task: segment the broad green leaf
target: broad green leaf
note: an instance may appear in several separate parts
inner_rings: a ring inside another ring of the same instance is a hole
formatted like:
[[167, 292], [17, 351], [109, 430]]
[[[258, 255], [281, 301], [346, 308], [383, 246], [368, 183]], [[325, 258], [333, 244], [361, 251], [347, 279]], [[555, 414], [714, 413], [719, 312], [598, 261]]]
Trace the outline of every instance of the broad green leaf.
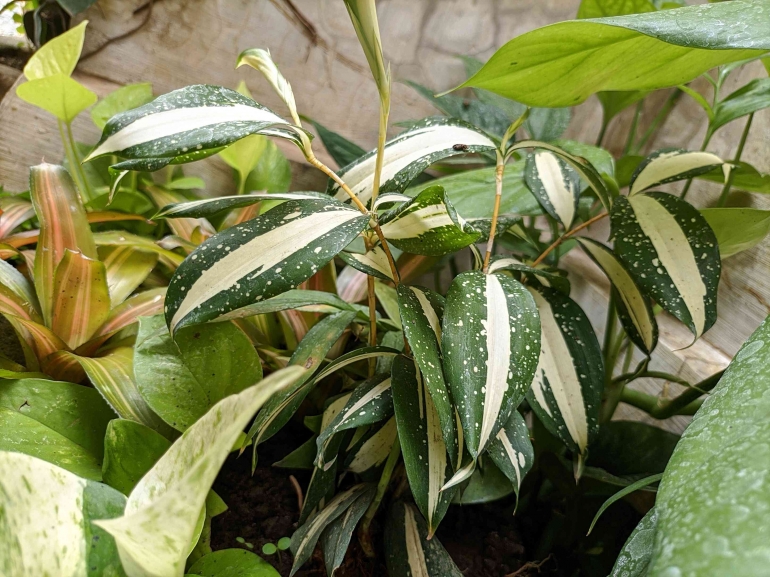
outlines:
[[546, 212], [563, 224], [568, 230], [571, 226], [577, 212], [580, 190], [579, 176], [565, 161], [549, 151], [542, 150], [534, 152], [527, 156], [525, 172], [525, 180], [528, 187]]
[[264, 149], [255, 167], [247, 176], [244, 188], [246, 192], [263, 191], [270, 193], [286, 193], [289, 189], [292, 177], [292, 171], [290, 163], [274, 142], [268, 140]]
[[353, 162], [366, 154], [366, 150], [337, 133], [330, 130], [324, 126], [312, 119], [306, 118], [307, 121], [311, 123], [318, 133], [318, 135], [327, 151], [334, 160], [338, 167], [343, 167]]
[[461, 577], [462, 573], [456, 566], [447, 552], [436, 537], [429, 538], [428, 529], [425, 521], [413, 505], [398, 501], [390, 507], [386, 523], [384, 542], [388, 576], [393, 577], [428, 577], [432, 576], [453, 577]]
[[268, 141], [266, 137], [261, 135], [256, 134], [247, 136], [229, 146], [219, 153], [219, 156], [232, 168], [238, 173], [239, 182], [243, 182], [257, 165], [266, 147]]
[[501, 256], [492, 258], [489, 267], [489, 274], [505, 270], [510, 271], [515, 271], [523, 273], [529, 278], [533, 278], [539, 283], [544, 286], [556, 289], [569, 296], [570, 290], [570, 283], [567, 277], [560, 274], [539, 268], [535, 268], [524, 264], [514, 257]]
[[[438, 117], [432, 117], [416, 123], [413, 127], [386, 143], [384, 154], [380, 193], [403, 191], [414, 178], [435, 162], [453, 156], [474, 152], [486, 152], [495, 150], [497, 145], [492, 139], [471, 125], [460, 120]], [[368, 203], [371, 197], [376, 157], [375, 149], [352, 163], [340, 169], [337, 173], [363, 203]], [[327, 191], [339, 200], [344, 200], [349, 197], [335, 182], [330, 181]]]
[[415, 198], [385, 214], [380, 219], [382, 231], [387, 240], [402, 251], [417, 254], [436, 256], [452, 253], [478, 240], [480, 234], [471, 227], [458, 215], [441, 186], [431, 186], [420, 192]]
[[124, 86], [110, 93], [96, 104], [91, 111], [91, 118], [95, 125], [102, 131], [110, 119], [117, 114], [123, 112], [133, 109], [151, 102], [154, 98], [151, 83], [137, 83]]
[[116, 115], [106, 125], [101, 139], [86, 161], [108, 154], [115, 155], [130, 161], [115, 165], [116, 169], [144, 170], [155, 171], [171, 162], [180, 163], [189, 162], [206, 157], [251, 134], [261, 134], [286, 138], [299, 145], [298, 129], [269, 110], [235, 91], [221, 87], [206, 85], [193, 85], [166, 94], [145, 105]]
[[161, 316], [140, 318], [134, 358], [134, 373], [138, 389], [149, 406], [167, 423], [179, 431], [184, 431], [223, 398], [240, 392], [260, 381], [262, 377], [262, 372], [260, 359], [249, 338], [232, 323], [216, 323], [187, 328], [177, 332], [173, 339], [169, 333]]
[[325, 528], [333, 521], [338, 518], [361, 499], [371, 501], [374, 495], [375, 487], [369, 484], [359, 484], [339, 494], [312, 518], [295, 532], [291, 539], [291, 550], [294, 555], [294, 561], [290, 575], [294, 575], [297, 571], [311, 556], [318, 540]]
[[31, 284], [26, 277], [10, 264], [4, 260], [0, 260], [0, 311], [38, 322], [41, 321], [38, 301]]
[[79, 252], [85, 257], [92, 259], [98, 258], [95, 244], [81, 199], [69, 174], [61, 166], [42, 164], [31, 168], [30, 173], [30, 192], [33, 205], [40, 224], [40, 234], [36, 250], [34, 265], [34, 279], [36, 291], [46, 323], [51, 323], [54, 292], [55, 272], [67, 249]]
[[140, 423], [134, 421], [122, 419], [114, 419], [108, 423], [104, 436], [104, 460], [102, 468], [102, 476], [104, 482], [128, 496], [139, 481], [171, 446], [171, 442], [162, 435]]
[[36, 51], [26, 64], [23, 71], [25, 76], [28, 80], [35, 80], [58, 75], [70, 76], [76, 67], [83, 47], [85, 32], [88, 21], [84, 21], [69, 30], [46, 43]]
[[616, 296], [615, 303], [618, 313], [627, 335], [642, 350], [649, 355], [654, 349], [657, 343], [658, 329], [653, 309], [649, 299], [642, 292], [625, 265], [617, 258], [613, 252], [601, 243], [585, 237], [579, 237], [575, 239], [591, 258], [602, 270], [607, 276], [611, 283]]
[[[408, 188], [405, 192], [410, 196], [415, 196], [424, 189], [436, 185], [442, 186], [456, 211], [467, 220], [482, 218], [491, 218], [495, 199], [495, 167], [490, 167], [461, 172]], [[542, 210], [525, 184], [523, 179], [525, 160], [508, 163], [505, 171], [500, 209], [500, 216], [510, 215], [535, 216], [541, 214]]]
[[202, 577], [279, 577], [280, 575], [270, 564], [257, 555], [245, 549], [236, 548], [215, 551], [206, 555], [194, 563], [184, 575], [198, 575]]
[[469, 478], [467, 484], [454, 497], [453, 504], [464, 505], [470, 505], [486, 503], [499, 500], [515, 492], [512, 484], [491, 459], [483, 459]]
[[713, 231], [717, 239], [720, 255], [722, 259], [752, 248], [761, 242], [770, 232], [770, 211], [751, 208], [712, 208], [699, 211]]
[[639, 164], [631, 179], [629, 196], [633, 195], [661, 184], [687, 179], [710, 171], [715, 168], [723, 165], [722, 159], [712, 153], [704, 152], [691, 152], [678, 149], [663, 149], [651, 154]]
[[101, 575], [125, 576], [116, 549], [115, 541], [96, 525], [97, 520], [113, 518], [122, 514], [126, 501], [123, 495], [108, 486], [83, 478], [40, 459], [19, 453], [0, 451], [0, 513], [0, 569], [6, 577], [57, 576], [82, 577]]
[[[597, 93], [597, 96], [602, 106], [603, 112], [603, 123], [608, 124], [610, 120], [616, 116], [625, 109], [630, 106], [637, 103], [648, 95], [648, 91], [606, 91]], [[642, 2], [648, 2], [648, 0], [639, 0]]]
[[350, 541], [357, 524], [366, 511], [374, 497], [374, 492], [363, 493], [343, 514], [329, 524], [321, 535], [320, 541], [323, 552], [327, 575], [332, 576], [337, 568], [341, 566], [348, 548]]
[[369, 217], [330, 199], [326, 201], [316, 200], [288, 201], [259, 217], [228, 229], [207, 240], [180, 265], [168, 286], [166, 320], [173, 333], [185, 326], [207, 321], [254, 302], [272, 297], [293, 288], [314, 274], [357, 236], [368, 225]]
[[399, 435], [395, 417], [391, 417], [384, 424], [372, 426], [356, 443], [357, 435], [354, 436], [351, 442], [355, 444], [348, 450], [344, 465], [345, 470], [361, 475], [382, 465], [388, 458]]
[[445, 484], [452, 478], [454, 470], [443, 435], [438, 411], [418, 366], [403, 356], [394, 359], [392, 377], [393, 401], [404, 462], [412, 494], [418, 507], [428, 522], [428, 538], [432, 537], [445, 514], [453, 497], [454, 491], [450, 489], [441, 491]]
[[712, 133], [732, 121], [770, 106], [770, 78], [762, 78], [753, 80], [718, 102], [714, 109], [714, 117], [709, 124], [709, 131]]
[[679, 440], [679, 435], [650, 424], [633, 421], [622, 421], [614, 420], [601, 425], [599, 434], [590, 447], [589, 465], [603, 469], [612, 474], [621, 476], [646, 475], [663, 472]]
[[[761, 173], [755, 168], [749, 164], [744, 162], [730, 162], [732, 167], [728, 175], [731, 179], [733, 189], [762, 193], [765, 194], [770, 193], [770, 175]], [[712, 170], [711, 172], [700, 175], [699, 178], [715, 182], [721, 183], [725, 182], [726, 170]]]
[[283, 200], [303, 200], [328, 199], [328, 195], [312, 192], [294, 192], [292, 193], [253, 193], [241, 195], [227, 196], [176, 203], [163, 206], [152, 218], [154, 219], [187, 217], [192, 218], [209, 218], [228, 210], [252, 205], [262, 201]]
[[366, 274], [388, 281], [394, 281], [393, 276], [386, 253], [379, 245], [364, 254], [341, 252], [338, 256], [348, 265]]
[[135, 291], [144, 281], [155, 266], [158, 260], [158, 255], [152, 252], [139, 250], [129, 247], [102, 247], [98, 249], [100, 259], [106, 269], [106, 277], [111, 304], [113, 308], [119, 305]]
[[19, 98], [50, 113], [63, 122], [69, 124], [84, 110], [95, 103], [98, 98], [96, 94], [75, 80], [64, 74], [56, 74], [25, 82], [17, 87], [16, 93]]
[[186, 558], [211, 485], [228, 454], [245, 427], [259, 407], [276, 392], [290, 385], [304, 375], [302, 367], [289, 367], [272, 374], [258, 385], [221, 400], [183, 434], [136, 485], [129, 496], [123, 516], [109, 521], [102, 521], [97, 524], [115, 537], [122, 563], [129, 577], [144, 575], [176, 577], [183, 573]]
[[590, 322], [580, 307], [568, 297], [554, 290], [545, 288], [537, 290], [529, 289], [538, 307], [541, 328], [540, 355], [531, 388], [527, 392], [527, 399], [535, 413], [551, 434], [555, 435], [573, 451], [584, 455], [589, 444], [598, 432], [598, 419], [604, 383], [602, 351]]
[[534, 463], [534, 451], [529, 436], [529, 431], [523, 417], [518, 411], [514, 410], [506, 424], [498, 433], [487, 449], [487, 453], [500, 470], [512, 483], [517, 496], [518, 496], [522, 481]]
[[167, 190], [185, 190], [204, 189], [206, 185], [204, 180], [201, 177], [187, 176], [186, 177], [176, 178], [170, 182], [169, 182], [164, 185]]
[[695, 208], [673, 195], [652, 192], [636, 195], [630, 198], [618, 197], [610, 215], [616, 253], [641, 289], [662, 307], [689, 327], [697, 339], [716, 321], [717, 289], [721, 269], [717, 239], [706, 221]]
[[570, 108], [532, 108], [528, 117], [525, 121], [524, 126], [532, 139], [548, 142], [560, 138], [566, 130], [570, 122], [572, 116], [572, 112]]
[[104, 451], [103, 440], [108, 422], [116, 416], [96, 390], [81, 385], [40, 379], [27, 378], [18, 380], [8, 380], [0, 383], [0, 420], [3, 424], [0, 428], [0, 450], [20, 452], [45, 460], [80, 476], [97, 481], [101, 480], [101, 464]]
[[770, 455], [767, 439], [770, 432], [767, 416], [770, 400], [766, 394], [770, 381], [767, 368], [770, 364], [770, 321], [766, 320], [741, 349], [683, 434], [665, 471], [656, 499], [658, 519], [653, 557], [648, 574], [652, 577], [670, 574], [675, 567], [682, 575], [697, 574], [757, 576], [767, 573], [766, 546], [770, 506], [767, 471]]
[[643, 518], [631, 534], [620, 552], [609, 577], [647, 577], [649, 565], [652, 556], [657, 522], [657, 510], [653, 507]]
[[0, 198], [0, 209], [2, 212], [0, 215], [0, 239], [7, 237], [16, 228], [34, 217], [35, 213], [31, 203], [27, 200], [10, 196], [8, 197]]
[[512, 411], [521, 401], [533, 378], [540, 350], [540, 325], [536, 306], [532, 297], [521, 284], [509, 277], [472, 271], [463, 273], [456, 277], [449, 288], [442, 324], [442, 348], [444, 356], [444, 372], [461, 421], [468, 450], [473, 458], [477, 458], [508, 420]]
[[500, 48], [476, 74], [460, 86], [483, 88], [531, 106], [575, 106], [597, 91], [652, 90], [686, 83], [715, 66], [748, 58], [770, 49], [770, 34], [764, 24], [768, 8], [764, 0], [737, 0], [645, 14], [563, 22], [534, 30], [518, 36]]
[[[432, 400], [433, 410], [437, 413], [439, 425], [451, 465], [458, 468], [463, 446], [458, 446], [457, 427], [454, 407], [447, 386], [442, 365], [442, 355], [441, 350], [442, 334], [441, 321], [443, 316], [445, 301], [442, 296], [425, 288], [406, 286], [401, 283], [398, 287], [398, 304], [403, 326], [403, 330], [411, 348], [413, 357], [421, 374], [420, 378], [429, 392]], [[411, 393], [416, 394], [417, 390]]]
[[53, 332], [63, 340], [71, 349], [75, 349], [90, 339], [110, 315], [110, 297], [104, 264], [97, 260], [86, 257], [81, 253], [66, 249], [54, 273], [53, 297], [50, 326]]
[[657, 11], [655, 5], [649, 0], [581, 0], [577, 15], [577, 19], [597, 18], [651, 12]]

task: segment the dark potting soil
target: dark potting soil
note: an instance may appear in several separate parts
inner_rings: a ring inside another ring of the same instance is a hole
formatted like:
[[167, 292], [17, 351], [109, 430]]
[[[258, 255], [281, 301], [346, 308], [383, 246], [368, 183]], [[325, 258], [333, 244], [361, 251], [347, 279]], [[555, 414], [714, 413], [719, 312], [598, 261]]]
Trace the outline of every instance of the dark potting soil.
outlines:
[[[267, 556], [262, 553], [262, 545], [276, 542], [283, 537], [290, 537], [296, 529], [299, 516], [298, 497], [289, 476], [295, 477], [304, 491], [309, 481], [309, 471], [276, 468], [271, 466], [308, 438], [307, 430], [300, 425], [290, 423], [267, 443], [260, 446], [258, 465], [254, 475], [250, 475], [251, 455], [248, 450], [239, 458], [234, 454], [229, 457], [213, 487], [229, 506], [228, 511], [212, 519], [212, 549], [242, 548], [251, 550], [266, 559], [284, 576], [288, 577], [293, 559], [289, 552]], [[505, 500], [483, 505], [450, 507], [436, 534], [465, 577], [503, 577], [512, 573], [517, 577], [557, 576], [555, 563], [549, 560], [542, 564], [528, 563], [518, 524], [513, 515], [514, 500]], [[387, 573], [381, 547], [382, 537], [379, 516], [372, 525], [372, 535], [378, 555], [374, 560], [365, 556], [355, 535], [342, 566], [335, 573], [335, 577], [385, 577]], [[314, 555], [297, 574], [298, 577], [321, 577], [326, 575], [322, 555], [318, 549]]]

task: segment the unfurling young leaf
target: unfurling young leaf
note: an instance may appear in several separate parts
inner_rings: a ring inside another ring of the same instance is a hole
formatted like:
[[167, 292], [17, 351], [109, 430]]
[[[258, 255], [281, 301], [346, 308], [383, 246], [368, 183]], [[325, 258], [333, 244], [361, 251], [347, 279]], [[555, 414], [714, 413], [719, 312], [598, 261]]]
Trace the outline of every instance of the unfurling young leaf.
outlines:
[[376, 8], [374, 0], [344, 0], [348, 12], [372, 73], [380, 95], [380, 99], [384, 102], [388, 102], [390, 98], [391, 82], [390, 70], [384, 63], [381, 40]]
[[710, 152], [692, 152], [679, 149], [663, 149], [652, 154], [639, 164], [631, 179], [629, 196], [633, 195], [661, 184], [688, 179], [709, 172], [715, 168], [723, 165], [722, 159]]
[[653, 192], [634, 195], [630, 198], [618, 197], [610, 215], [616, 253], [641, 289], [663, 308], [688, 326], [697, 339], [716, 321], [717, 289], [721, 268], [717, 239], [708, 224], [696, 209], [686, 202], [670, 194]]
[[551, 152], [544, 150], [537, 150], [527, 157], [525, 175], [527, 185], [543, 207], [550, 215], [558, 220], [565, 228], [569, 229], [576, 215], [580, 193], [580, 180], [578, 174], [564, 161]]
[[472, 271], [460, 274], [454, 280], [448, 291], [442, 326], [442, 349], [444, 357], [444, 370], [451, 394], [459, 413], [468, 450], [473, 458], [477, 458], [509, 419], [511, 413], [523, 398], [533, 379], [540, 352], [540, 324], [536, 305], [531, 295], [521, 284], [509, 277]]
[[568, 297], [551, 289], [529, 289], [537, 305], [540, 317], [541, 333], [541, 345], [538, 365], [527, 398], [535, 413], [548, 430], [564, 442], [572, 451], [583, 455], [598, 431], [598, 419], [604, 383], [604, 373], [602, 351], [589, 320], [579, 306]]
[[294, 122], [297, 126], [301, 126], [293, 93], [290, 85], [280, 72], [273, 60], [268, 50], [253, 48], [244, 51], [239, 55], [236, 66], [236, 69], [244, 65], [248, 65], [262, 73], [286, 105]]

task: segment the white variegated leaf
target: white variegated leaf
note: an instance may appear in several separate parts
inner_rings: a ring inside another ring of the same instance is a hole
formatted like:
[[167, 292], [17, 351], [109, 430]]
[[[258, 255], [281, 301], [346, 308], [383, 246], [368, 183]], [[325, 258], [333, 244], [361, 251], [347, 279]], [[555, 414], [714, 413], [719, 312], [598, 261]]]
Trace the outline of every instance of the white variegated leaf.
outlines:
[[[494, 151], [497, 145], [492, 139], [471, 125], [460, 120], [443, 117], [435, 117], [423, 120], [385, 145], [380, 189], [380, 193], [395, 192], [402, 192], [413, 179], [433, 163], [448, 157], [473, 152], [485, 152]], [[371, 199], [376, 159], [376, 149], [339, 170], [338, 174], [365, 205]], [[340, 200], [349, 198], [336, 182], [330, 182], [328, 191]]]
[[136, 485], [129, 496], [123, 517], [96, 523], [115, 538], [123, 566], [131, 577], [146, 575], [161, 577], [176, 577], [183, 574], [186, 560], [210, 488], [222, 464], [248, 422], [259, 408], [271, 395], [301, 378], [306, 371], [301, 367], [289, 367], [272, 374], [257, 385], [221, 400], [183, 434]]
[[536, 150], [527, 157], [525, 169], [525, 183], [544, 209], [569, 230], [576, 216], [580, 192], [580, 178], [573, 168], [563, 160], [549, 150]]
[[324, 559], [327, 571], [327, 575], [332, 576], [337, 568], [342, 564], [352, 536], [357, 524], [366, 511], [376, 495], [374, 491], [370, 491], [363, 494], [349, 506], [345, 513], [330, 523], [321, 535], [321, 547], [324, 553]]
[[226, 196], [169, 204], [161, 208], [152, 218], [157, 219], [178, 218], [182, 217], [189, 218], [208, 218], [228, 210], [249, 206], [265, 200], [271, 201], [278, 200], [303, 200], [328, 199], [328, 195], [315, 192], [291, 192], [289, 193], [254, 193], [243, 195]]
[[299, 118], [293, 92], [289, 83], [281, 73], [272, 58], [269, 50], [254, 48], [245, 50], [239, 55], [236, 66], [238, 68], [243, 65], [248, 65], [262, 73], [286, 105], [290, 112], [295, 123], [299, 125]]
[[658, 329], [653, 310], [649, 299], [643, 294], [626, 267], [612, 252], [609, 248], [598, 242], [584, 237], [575, 238], [587, 253], [605, 273], [609, 279], [617, 296], [616, 303], [617, 310], [626, 332], [635, 344], [648, 354], [653, 351], [657, 343]]
[[387, 459], [398, 436], [397, 424], [395, 418], [391, 417], [381, 426], [376, 426], [371, 430], [367, 432], [359, 439], [354, 439], [355, 443], [350, 449], [345, 460], [345, 470], [358, 474], [362, 474], [383, 464]]
[[570, 283], [568, 278], [560, 274], [539, 268], [535, 268], [525, 264], [513, 257], [507, 256], [501, 256], [492, 258], [489, 266], [488, 273], [493, 273], [505, 270], [522, 272], [529, 277], [533, 278], [543, 286], [556, 289], [569, 296], [570, 290]]
[[723, 165], [724, 161], [715, 154], [703, 151], [697, 151], [693, 152], [679, 149], [663, 149], [651, 154], [638, 166], [631, 179], [629, 197], [658, 185], [690, 178], [709, 172], [715, 168]]
[[385, 252], [379, 245], [364, 254], [341, 252], [338, 256], [348, 265], [366, 274], [380, 278], [384, 280], [393, 281], [393, 276], [387, 256]]
[[535, 413], [548, 430], [560, 439], [572, 450], [582, 455], [598, 431], [598, 418], [604, 383], [602, 351], [589, 320], [579, 306], [568, 297], [554, 290], [545, 288], [537, 290], [529, 288], [540, 313], [541, 341], [539, 361], [527, 398]]
[[512, 482], [515, 491], [518, 496], [523, 478], [531, 468], [534, 462], [534, 451], [529, 436], [529, 431], [522, 415], [517, 411], [513, 411], [509, 420], [506, 424], [498, 433], [487, 449], [487, 453], [501, 471]]
[[637, 194], [629, 198], [618, 197], [610, 215], [615, 252], [644, 293], [690, 328], [697, 339], [715, 323], [717, 314], [717, 290], [721, 267], [718, 243], [713, 231], [700, 213], [688, 203], [670, 194], [652, 192]]
[[395, 204], [399, 204], [410, 201], [413, 197], [405, 194], [395, 193], [387, 193], [378, 196], [374, 203], [373, 208], [376, 210], [386, 205]]

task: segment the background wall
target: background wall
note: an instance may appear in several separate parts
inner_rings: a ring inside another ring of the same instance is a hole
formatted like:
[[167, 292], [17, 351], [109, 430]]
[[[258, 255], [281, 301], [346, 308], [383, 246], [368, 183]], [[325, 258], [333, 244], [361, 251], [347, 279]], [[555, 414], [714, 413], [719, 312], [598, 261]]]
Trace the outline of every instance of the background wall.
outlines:
[[[130, 82], [151, 81], [157, 94], [194, 83], [209, 83], [235, 87], [243, 78], [257, 100], [282, 114], [282, 105], [256, 71], [247, 68], [233, 69], [238, 52], [250, 47], [267, 47], [293, 86], [300, 111], [368, 149], [376, 144], [378, 99], [368, 68], [341, 0], [101, 0], [85, 14], [90, 23], [78, 78], [101, 95]], [[458, 84], [466, 76], [457, 55], [471, 55], [484, 60], [509, 39], [534, 28], [574, 17], [579, 0], [378, 0], [384, 50], [396, 80], [414, 80], [438, 91]], [[727, 260], [720, 289], [720, 321], [705, 337], [689, 349], [688, 332], [666, 318], [657, 367], [696, 380], [722, 367], [770, 310], [770, 289], [766, 285], [770, 249], [759, 248]], [[46, 160], [57, 161], [62, 155], [54, 120], [19, 101], [10, 90], [0, 105], [0, 184], [13, 191], [27, 188], [28, 166]], [[706, 127], [704, 114], [687, 96], [680, 99], [668, 125], [649, 143], [648, 150], [669, 146], [698, 149]], [[606, 280], [576, 253], [571, 264], [588, 267], [575, 282], [575, 292], [598, 329], [603, 326]], [[770, 111], [757, 113], [743, 158], [764, 172], [770, 171]], [[391, 121], [395, 122], [423, 117], [436, 111], [409, 87], [395, 82]], [[594, 96], [576, 108], [566, 137], [594, 142], [601, 122], [601, 109]], [[233, 193], [232, 179], [224, 163], [215, 158], [189, 166], [188, 173], [203, 175], [212, 194]], [[708, 149], [730, 159], [744, 125], [740, 120], [719, 130]], [[628, 109], [611, 123], [604, 143], [617, 157], [622, 150], [633, 111]], [[323, 179], [298, 164], [295, 168], [295, 189], [323, 187]], [[728, 92], [765, 72], [759, 64], [735, 75], [724, 89]], [[75, 126], [77, 137], [85, 141], [96, 141], [98, 134], [84, 114]], [[714, 199], [714, 189], [697, 183], [689, 197], [701, 207]], [[640, 119], [643, 130], [667, 95], [661, 94], [650, 102]], [[765, 200], [744, 196], [737, 201], [760, 206]], [[291, 159], [302, 160], [295, 148], [284, 147]], [[654, 391], [660, 385], [649, 383], [642, 386]]]

